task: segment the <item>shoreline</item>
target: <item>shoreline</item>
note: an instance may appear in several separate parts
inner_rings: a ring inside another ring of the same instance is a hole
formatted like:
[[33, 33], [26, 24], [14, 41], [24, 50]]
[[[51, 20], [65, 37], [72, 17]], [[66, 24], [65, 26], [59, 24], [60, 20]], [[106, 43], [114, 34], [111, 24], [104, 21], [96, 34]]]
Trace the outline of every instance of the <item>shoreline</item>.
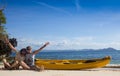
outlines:
[[102, 68], [120, 68], [120, 64], [109, 64], [104, 67]]

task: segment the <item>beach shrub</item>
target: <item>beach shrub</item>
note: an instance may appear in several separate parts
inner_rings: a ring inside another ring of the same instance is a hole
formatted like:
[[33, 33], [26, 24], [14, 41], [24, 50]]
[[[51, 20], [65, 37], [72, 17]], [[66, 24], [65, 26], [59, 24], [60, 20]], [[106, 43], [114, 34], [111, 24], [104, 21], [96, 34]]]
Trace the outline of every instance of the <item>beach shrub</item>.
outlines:
[[6, 36], [9, 40], [9, 42], [14, 46], [12, 47], [16, 47], [17, 46], [17, 42], [16, 38], [11, 38], [9, 39], [9, 36], [7, 32], [6, 31], [4, 24], [6, 24], [6, 20], [5, 16], [3, 12], [3, 9], [1, 9], [0, 12], [0, 58], [5, 57], [11, 56], [10, 55], [12, 50], [10, 48], [4, 41], [4, 39]]
[[[2, 40], [0, 40], [0, 56], [2, 56], [6, 57], [10, 56], [10, 55], [12, 51], [13, 50], [9, 48], [11, 47], [7, 46], [9, 45], [7, 44]], [[13, 46], [14, 47], [18, 46], [17, 45], [17, 40], [15, 38], [11, 38], [10, 40], [9, 38], [9, 41]]]

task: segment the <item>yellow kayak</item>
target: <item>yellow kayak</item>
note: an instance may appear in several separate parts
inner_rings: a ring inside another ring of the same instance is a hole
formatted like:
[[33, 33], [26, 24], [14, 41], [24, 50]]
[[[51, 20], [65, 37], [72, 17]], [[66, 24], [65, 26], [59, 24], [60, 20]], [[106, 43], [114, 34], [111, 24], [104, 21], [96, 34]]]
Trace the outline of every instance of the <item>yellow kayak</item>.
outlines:
[[110, 56], [106, 56], [106, 57], [98, 59], [83, 60], [50, 60], [40, 59], [36, 59], [35, 63], [38, 67], [39, 66], [43, 65], [45, 68], [46, 69], [62, 70], [77, 70], [86, 69], [99, 68], [103, 67], [108, 64], [109, 64], [109, 63], [111, 59], [111, 57]]

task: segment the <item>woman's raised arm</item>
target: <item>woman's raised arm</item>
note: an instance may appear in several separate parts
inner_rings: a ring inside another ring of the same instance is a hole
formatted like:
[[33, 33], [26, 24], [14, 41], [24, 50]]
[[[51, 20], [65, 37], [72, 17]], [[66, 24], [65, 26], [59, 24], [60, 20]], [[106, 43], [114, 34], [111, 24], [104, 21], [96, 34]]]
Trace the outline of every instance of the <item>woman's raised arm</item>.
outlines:
[[5, 41], [7, 45], [8, 43], [8, 45], [13, 51], [17, 52], [16, 48], [14, 48], [12, 44], [9, 42], [8, 38], [5, 37]]

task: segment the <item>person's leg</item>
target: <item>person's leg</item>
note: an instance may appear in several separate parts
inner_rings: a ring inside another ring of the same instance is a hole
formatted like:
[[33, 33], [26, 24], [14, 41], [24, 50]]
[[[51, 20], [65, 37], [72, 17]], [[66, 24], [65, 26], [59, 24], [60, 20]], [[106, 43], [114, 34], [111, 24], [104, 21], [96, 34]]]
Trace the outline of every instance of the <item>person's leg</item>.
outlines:
[[7, 61], [6, 59], [3, 59], [4, 68], [6, 69], [10, 69], [11, 67], [11, 66]]
[[30, 68], [24, 61], [20, 61], [20, 65], [21, 65], [23, 69], [28, 70], [30, 70]]
[[14, 61], [11, 66], [11, 70], [12, 68], [15, 69], [19, 69], [19, 62], [18, 61]]

